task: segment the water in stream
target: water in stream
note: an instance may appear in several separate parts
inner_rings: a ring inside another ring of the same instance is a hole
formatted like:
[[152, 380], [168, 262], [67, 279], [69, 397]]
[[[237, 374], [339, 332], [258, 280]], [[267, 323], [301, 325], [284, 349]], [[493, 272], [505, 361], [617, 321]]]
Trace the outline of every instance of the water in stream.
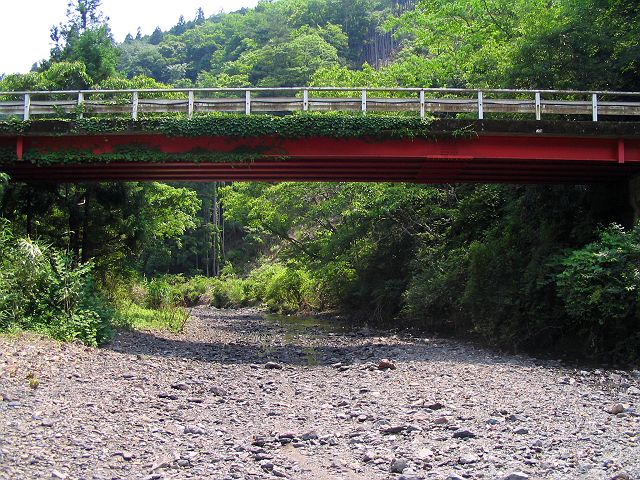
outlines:
[[[265, 319], [278, 328], [286, 345], [293, 345], [303, 343], [298, 340], [304, 336], [306, 346], [301, 347], [306, 365], [317, 365], [319, 362], [317, 349], [313, 346], [308, 346], [309, 343], [314, 343], [316, 339], [320, 345], [324, 338], [329, 336], [350, 334], [354, 327], [339, 319], [328, 317], [321, 317], [273, 314], [266, 314]], [[262, 346], [265, 356], [268, 356], [276, 350], [277, 346], [270, 341], [271, 339], [265, 338]]]

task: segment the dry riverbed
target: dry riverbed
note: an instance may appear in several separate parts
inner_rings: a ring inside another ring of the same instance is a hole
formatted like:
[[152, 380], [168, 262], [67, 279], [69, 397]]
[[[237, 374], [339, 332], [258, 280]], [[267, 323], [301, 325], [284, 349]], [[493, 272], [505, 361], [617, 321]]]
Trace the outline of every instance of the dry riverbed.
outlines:
[[344, 329], [338, 324], [317, 320], [267, 319], [257, 310], [223, 311], [198, 307], [183, 334], [121, 332], [109, 347], [94, 349], [26, 336], [16, 338], [0, 337], [0, 478], [5, 479], [364, 479], [640, 479], [640, 373], [572, 369], [557, 362], [500, 354], [453, 341]]

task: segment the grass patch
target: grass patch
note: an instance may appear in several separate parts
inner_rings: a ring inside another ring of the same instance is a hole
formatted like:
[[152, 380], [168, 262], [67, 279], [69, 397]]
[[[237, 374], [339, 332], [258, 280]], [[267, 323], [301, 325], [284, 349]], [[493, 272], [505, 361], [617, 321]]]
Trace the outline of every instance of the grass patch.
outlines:
[[181, 307], [168, 306], [155, 309], [144, 307], [131, 302], [124, 302], [118, 306], [114, 323], [116, 327], [137, 330], [152, 330], [169, 331], [174, 333], [178, 333], [182, 332], [189, 316], [186, 309]]

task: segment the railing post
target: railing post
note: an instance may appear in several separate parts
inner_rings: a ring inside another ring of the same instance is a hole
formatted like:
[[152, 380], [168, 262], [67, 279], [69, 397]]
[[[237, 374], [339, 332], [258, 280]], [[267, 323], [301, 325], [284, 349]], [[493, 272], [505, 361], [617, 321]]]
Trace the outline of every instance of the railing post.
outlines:
[[250, 115], [251, 113], [251, 91], [247, 90], [245, 94], [245, 113], [246, 115]]
[[425, 113], [426, 115], [425, 108], [425, 92], [426, 91], [422, 90], [420, 92], [420, 116], [423, 120], [425, 117]]
[[79, 92], [78, 95], [77, 103], [78, 109], [78, 118], [83, 118], [84, 96], [83, 92]]
[[592, 97], [592, 118], [594, 122], [598, 122], [598, 98], [597, 94], [593, 94]]
[[478, 97], [477, 101], [478, 105], [478, 119], [483, 121], [484, 117], [484, 112], [483, 97], [483, 93], [482, 91], [478, 91]]
[[541, 106], [541, 93], [539, 92], [535, 92], [535, 110], [536, 120], [541, 120], [541, 113], [542, 115]]
[[133, 120], [137, 120], [138, 116], [139, 96], [137, 91], [134, 91], [132, 97], [132, 118]]
[[309, 110], [309, 93], [308, 89], [304, 89], [303, 92], [303, 111], [305, 111], [305, 112]]
[[192, 119], [194, 111], [194, 92], [193, 90], [189, 90], [188, 95], [188, 119]]
[[361, 96], [362, 106], [362, 110], [363, 114], [366, 114], [367, 110], [367, 90], [363, 88]]
[[31, 98], [30, 94], [26, 93], [24, 96], [24, 103], [23, 120], [27, 122], [30, 118]]

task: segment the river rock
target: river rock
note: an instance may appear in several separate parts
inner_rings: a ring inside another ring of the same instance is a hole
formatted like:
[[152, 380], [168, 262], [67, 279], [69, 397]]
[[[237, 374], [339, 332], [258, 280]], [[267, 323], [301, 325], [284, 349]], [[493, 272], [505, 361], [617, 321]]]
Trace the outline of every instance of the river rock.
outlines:
[[408, 463], [406, 459], [402, 458], [394, 458], [391, 463], [389, 469], [390, 473], [403, 473], [408, 467]]
[[625, 407], [621, 404], [615, 404], [607, 409], [607, 412], [614, 415], [622, 413], [625, 411]]
[[392, 360], [384, 358], [385, 359], [382, 359], [378, 362], [377, 367], [380, 370], [394, 370], [397, 368], [395, 364]]
[[283, 369], [283, 365], [279, 364], [280, 363], [269, 361], [271, 362], [267, 362], [264, 366], [265, 369], [276, 370], [278, 370]]
[[462, 428], [455, 430], [453, 433], [453, 438], [467, 439], [468, 438], [475, 438], [477, 434], [467, 429]]
[[507, 474], [506, 476], [502, 477], [502, 480], [527, 480], [530, 478], [528, 474], [518, 471]]

